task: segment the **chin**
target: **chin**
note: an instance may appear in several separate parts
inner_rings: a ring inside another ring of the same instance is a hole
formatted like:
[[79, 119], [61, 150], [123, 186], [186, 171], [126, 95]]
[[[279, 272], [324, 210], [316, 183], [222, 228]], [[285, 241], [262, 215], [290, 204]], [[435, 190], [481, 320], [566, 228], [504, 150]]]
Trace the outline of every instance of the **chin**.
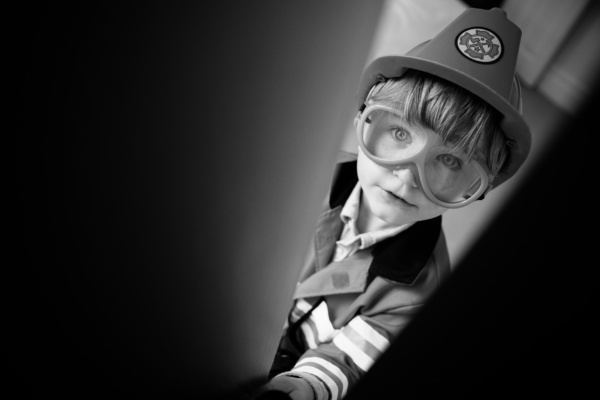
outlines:
[[374, 215], [382, 221], [386, 223], [387, 225], [396, 227], [399, 226], [404, 225], [410, 222], [415, 222], [407, 216], [401, 215], [398, 214], [404, 214], [400, 211], [394, 210], [377, 210], [381, 212], [374, 212]]

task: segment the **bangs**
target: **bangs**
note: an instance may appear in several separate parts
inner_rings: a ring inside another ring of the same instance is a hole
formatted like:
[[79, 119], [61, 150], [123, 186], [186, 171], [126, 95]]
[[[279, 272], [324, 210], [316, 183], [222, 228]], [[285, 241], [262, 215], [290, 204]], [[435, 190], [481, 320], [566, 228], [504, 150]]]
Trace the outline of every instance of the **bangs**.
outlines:
[[419, 71], [409, 70], [399, 79], [391, 79], [375, 85], [368, 100], [384, 103], [402, 112], [407, 124], [419, 124], [439, 134], [446, 145], [459, 152], [465, 153], [469, 158], [474, 156], [476, 148], [480, 150], [486, 159], [482, 160], [495, 177], [500, 171], [508, 153], [505, 143], [505, 137], [499, 127], [502, 116], [499, 112], [478, 97], [456, 85], [440, 78]]

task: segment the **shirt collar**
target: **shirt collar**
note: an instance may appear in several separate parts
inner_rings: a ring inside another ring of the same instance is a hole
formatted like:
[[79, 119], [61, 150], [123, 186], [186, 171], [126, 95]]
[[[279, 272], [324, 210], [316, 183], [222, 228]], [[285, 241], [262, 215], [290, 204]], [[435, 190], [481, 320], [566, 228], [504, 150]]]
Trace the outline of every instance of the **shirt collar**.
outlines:
[[349, 221], [357, 221], [358, 217], [359, 208], [361, 191], [360, 184], [356, 183], [350, 195], [344, 205], [341, 211], [340, 217], [346, 225]]

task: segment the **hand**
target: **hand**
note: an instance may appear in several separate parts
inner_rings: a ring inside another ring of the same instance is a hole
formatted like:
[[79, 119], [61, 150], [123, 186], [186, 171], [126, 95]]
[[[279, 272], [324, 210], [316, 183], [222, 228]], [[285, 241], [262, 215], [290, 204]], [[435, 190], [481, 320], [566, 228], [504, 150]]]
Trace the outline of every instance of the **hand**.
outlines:
[[308, 382], [303, 379], [287, 376], [279, 376], [274, 378], [262, 387], [255, 398], [255, 400], [314, 400], [314, 391]]

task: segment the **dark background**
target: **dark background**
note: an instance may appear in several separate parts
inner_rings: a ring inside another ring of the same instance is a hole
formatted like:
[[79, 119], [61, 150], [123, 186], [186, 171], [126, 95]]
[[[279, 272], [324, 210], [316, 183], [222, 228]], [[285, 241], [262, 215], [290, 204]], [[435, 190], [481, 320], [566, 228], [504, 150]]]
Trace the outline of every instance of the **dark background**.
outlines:
[[113, 3], [68, 5], [21, 4], [12, 16], [11, 79], [18, 87], [8, 148], [14, 160], [10, 164], [9, 214], [17, 220], [7, 246], [11, 251], [5, 290], [6, 329], [10, 335], [1, 357], [9, 385], [2, 388], [13, 397], [58, 397], [225, 398], [265, 377], [274, 355], [310, 234], [327, 187], [344, 126], [356, 109], [355, 91], [378, 15], [379, 2], [346, 1], [316, 2], [267, 0], [258, 2], [191, 2], [175, 5], [152, 1], [139, 5]]
[[[186, 226], [177, 212], [161, 213], [161, 209], [188, 211], [199, 205], [184, 200], [202, 198], [204, 210], [221, 207], [214, 198], [182, 192], [182, 182], [196, 178], [189, 168], [189, 146], [201, 146], [204, 141], [187, 136], [161, 139], [165, 128], [186, 132], [186, 126], [169, 127], [179, 114], [189, 117], [200, 109], [209, 114], [236, 99], [239, 60], [231, 54], [248, 51], [247, 57], [260, 57], [252, 43], [239, 43], [239, 32], [225, 27], [250, 28], [252, 17], [272, 11], [274, 17], [288, 14], [286, 8], [209, 6], [196, 33], [205, 34], [204, 52], [223, 56], [227, 61], [215, 66], [191, 59], [184, 72], [201, 76], [207, 98], [184, 97], [177, 81], [159, 79], [170, 70], [172, 57], [181, 57], [171, 31], [184, 32], [186, 24], [193, 24], [184, 11], [172, 12], [163, 7], [141, 9], [131, 6], [105, 4], [73, 7], [62, 5], [22, 7], [14, 16], [17, 23], [10, 36], [16, 47], [9, 60], [14, 69], [9, 78], [18, 86], [17, 111], [8, 115], [17, 124], [9, 129], [6, 150], [10, 155], [7, 217], [17, 220], [6, 245], [12, 255], [4, 265], [5, 330], [10, 334], [2, 350], [6, 398], [70, 397], [199, 398], [211, 392], [210, 363], [184, 358], [190, 338], [180, 339], [186, 317], [198, 311], [186, 295], [194, 290], [183, 274], [170, 274], [165, 264], [193, 267], [184, 256], [193, 242], [209, 239], [209, 230]], [[384, 357], [378, 362], [349, 398], [438, 398], [442, 396], [483, 398], [558, 395], [573, 398], [593, 389], [598, 357], [596, 229], [597, 153], [594, 146], [598, 94], [597, 89], [583, 111], [564, 124], [559, 140], [472, 251], [453, 277]], [[207, 342], [207, 358], [222, 357], [235, 368], [237, 354], [213, 354]], [[184, 233], [177, 237], [149, 234], [175, 225]], [[148, 273], [140, 277], [136, 264], [145, 263]], [[148, 320], [156, 330], [147, 335]], [[264, 40], [269, 40], [273, 32], [266, 30]], [[163, 296], [152, 296], [158, 286]]]

